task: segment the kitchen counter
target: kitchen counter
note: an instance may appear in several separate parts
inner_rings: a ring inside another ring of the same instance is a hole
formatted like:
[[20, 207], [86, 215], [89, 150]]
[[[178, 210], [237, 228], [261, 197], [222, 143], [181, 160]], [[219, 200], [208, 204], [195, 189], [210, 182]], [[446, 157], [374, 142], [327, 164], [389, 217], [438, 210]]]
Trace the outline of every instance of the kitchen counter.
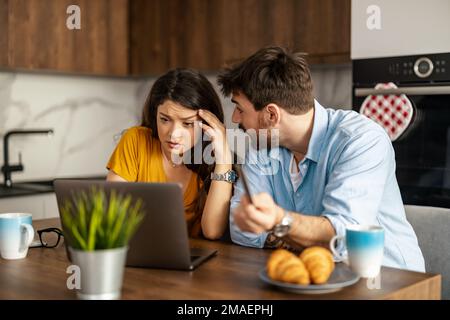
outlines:
[[[28, 181], [13, 183], [13, 186], [9, 188], [4, 186], [5, 185], [0, 185], [0, 198], [6, 198], [23, 196], [27, 196], [45, 193], [50, 193], [54, 192], [53, 182], [55, 179], [49, 180]], [[102, 180], [106, 179], [106, 176], [92, 176], [88, 177], [62, 177], [56, 179], [72, 179], [95, 180]]]

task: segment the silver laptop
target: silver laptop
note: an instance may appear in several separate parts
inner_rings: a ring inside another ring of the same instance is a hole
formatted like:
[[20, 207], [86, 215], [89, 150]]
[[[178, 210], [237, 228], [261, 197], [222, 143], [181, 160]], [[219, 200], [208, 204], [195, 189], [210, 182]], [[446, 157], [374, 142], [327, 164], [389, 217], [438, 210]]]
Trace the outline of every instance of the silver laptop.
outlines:
[[187, 270], [192, 270], [202, 263], [216, 254], [217, 250], [198, 248], [190, 248], [184, 212], [182, 188], [177, 184], [167, 183], [145, 183], [109, 182], [102, 180], [79, 180], [57, 179], [54, 184], [58, 204], [60, 208], [66, 199], [71, 200], [73, 192], [86, 191], [90, 190], [92, 186], [101, 187], [108, 196], [113, 189], [120, 194], [129, 194], [135, 199], [142, 199], [145, 217], [135, 235], [130, 241], [127, 257], [127, 266]]

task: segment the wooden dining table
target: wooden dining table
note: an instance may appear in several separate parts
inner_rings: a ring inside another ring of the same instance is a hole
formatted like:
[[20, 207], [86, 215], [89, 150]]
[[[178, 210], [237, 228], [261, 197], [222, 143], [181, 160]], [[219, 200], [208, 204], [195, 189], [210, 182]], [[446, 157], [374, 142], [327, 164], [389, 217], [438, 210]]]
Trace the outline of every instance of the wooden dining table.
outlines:
[[[367, 279], [361, 279], [357, 282], [336, 292], [323, 294], [300, 294], [283, 291], [262, 281], [258, 274], [264, 267], [271, 250], [249, 248], [225, 242], [190, 239], [191, 245], [196, 247], [218, 249], [217, 255], [199, 266], [193, 271], [184, 271], [127, 267], [125, 271], [121, 299], [140, 299], [189, 300], [193, 299], [262, 300], [273, 299], [280, 300], [305, 299], [441, 299], [441, 278], [440, 274], [421, 273], [385, 267], [382, 267], [378, 285], [368, 283]], [[70, 274], [66, 272], [71, 263], [67, 258], [64, 244], [60, 243], [56, 248], [30, 248], [26, 259], [16, 260], [0, 259], [0, 299], [77, 299], [74, 290], [68, 289], [67, 280]], [[33, 222], [35, 230], [51, 227], [60, 227], [60, 219], [47, 219]]]

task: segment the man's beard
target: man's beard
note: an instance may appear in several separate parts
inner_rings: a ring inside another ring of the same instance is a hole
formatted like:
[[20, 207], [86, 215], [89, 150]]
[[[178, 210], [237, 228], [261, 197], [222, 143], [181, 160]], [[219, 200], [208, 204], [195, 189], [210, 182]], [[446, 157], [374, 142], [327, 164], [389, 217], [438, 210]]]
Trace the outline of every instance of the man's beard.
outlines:
[[270, 150], [272, 146], [271, 143], [272, 138], [271, 135], [272, 133], [270, 129], [259, 129], [263, 131], [261, 132], [259, 132], [258, 135], [258, 142], [257, 140], [258, 146], [258, 150], [265, 149]]
[[[265, 149], [266, 149], [270, 150], [272, 146], [271, 139], [272, 141], [271, 134], [271, 130], [267, 128], [268, 129], [262, 128], [261, 127], [257, 129], [253, 129], [257, 134], [255, 138], [253, 135], [249, 135], [254, 139], [251, 139], [251, 143], [256, 150]], [[237, 127], [247, 133], [247, 129], [241, 124], [240, 123]]]

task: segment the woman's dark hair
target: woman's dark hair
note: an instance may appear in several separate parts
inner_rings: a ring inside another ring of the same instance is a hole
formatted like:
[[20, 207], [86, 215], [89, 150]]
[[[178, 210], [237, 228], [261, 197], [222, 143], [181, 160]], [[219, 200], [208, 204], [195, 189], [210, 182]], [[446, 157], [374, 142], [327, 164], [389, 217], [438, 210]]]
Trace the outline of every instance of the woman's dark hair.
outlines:
[[224, 70], [218, 77], [218, 82], [222, 89], [222, 93], [226, 96], [230, 95], [235, 91], [240, 91], [245, 94], [256, 110], [262, 110], [268, 103], [276, 103], [287, 111], [292, 114], [303, 114], [310, 110], [314, 105], [313, 86], [310, 71], [307, 63], [305, 59], [305, 54], [299, 53], [293, 53], [281, 47], [266, 47], [258, 51], [243, 61]]
[[[158, 138], [157, 125], [157, 115], [158, 107], [166, 101], [169, 100], [179, 104], [184, 107], [194, 110], [204, 109], [211, 112], [222, 122], [224, 122], [224, 115], [220, 100], [212, 85], [205, 76], [195, 70], [191, 69], [177, 68], [170, 71], [158, 78], [152, 87], [144, 105], [141, 126], [150, 128], [154, 138]], [[197, 180], [199, 192], [193, 203], [189, 205], [188, 210], [194, 210], [196, 218], [192, 219], [193, 223], [201, 216], [210, 184], [210, 175], [215, 166], [204, 163], [203, 158], [201, 164], [194, 164], [193, 147], [190, 151], [191, 161], [186, 165], [189, 169], [197, 174], [200, 180]], [[211, 141], [201, 141], [203, 151]]]

